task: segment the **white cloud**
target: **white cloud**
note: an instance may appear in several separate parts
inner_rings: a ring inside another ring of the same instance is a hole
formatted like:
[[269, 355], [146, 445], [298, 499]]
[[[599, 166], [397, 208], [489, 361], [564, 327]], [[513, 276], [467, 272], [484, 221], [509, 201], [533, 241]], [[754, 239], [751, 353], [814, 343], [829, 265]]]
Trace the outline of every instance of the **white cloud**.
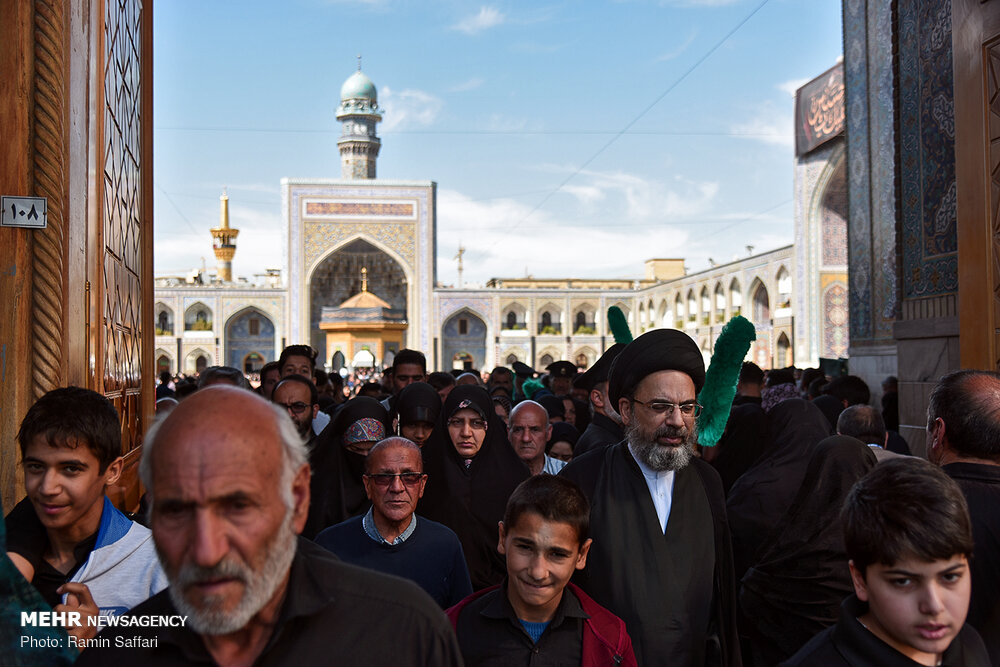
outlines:
[[656, 62], [662, 62], [671, 60], [679, 56], [691, 46], [697, 37], [697, 31], [692, 31], [685, 41], [671, 50], [663, 54], [656, 58]]
[[506, 18], [504, 14], [494, 7], [488, 6], [482, 6], [477, 14], [464, 18], [452, 26], [452, 29], [463, 32], [470, 35], [474, 35], [485, 30], [498, 26], [505, 22]]
[[796, 78], [779, 84], [775, 87], [789, 95], [794, 96], [799, 88], [800, 88], [811, 80], [810, 78]]
[[382, 129], [386, 131], [432, 125], [439, 116], [444, 105], [441, 99], [429, 93], [414, 89], [407, 89], [397, 93], [386, 85], [380, 100], [385, 111]]
[[[698, 183], [676, 179], [668, 185], [620, 172], [583, 171], [544, 204], [536, 209], [544, 194], [536, 194], [524, 202], [509, 198], [474, 200], [454, 190], [439, 190], [438, 215], [439, 280], [449, 285], [457, 281], [456, 264], [452, 259], [460, 242], [466, 247], [464, 282], [481, 284], [493, 277], [519, 277], [529, 273], [538, 277], [641, 277], [643, 262], [652, 256], [684, 256], [691, 232], [687, 228], [669, 224], [676, 219], [707, 212], [719, 191], [716, 183]], [[546, 165], [537, 170], [558, 176], [570, 173], [566, 167]]]
[[453, 86], [448, 89], [449, 92], [465, 92], [477, 89], [481, 87], [485, 83], [485, 79], [481, 77], [475, 76], [467, 80], [459, 83]]
[[731, 125], [730, 130], [736, 134], [746, 138], [785, 148], [790, 148], [794, 146], [794, 124], [792, 112], [792, 106], [790, 102], [777, 109], [774, 104], [768, 102], [759, 106], [756, 112], [746, 116], [744, 121]]

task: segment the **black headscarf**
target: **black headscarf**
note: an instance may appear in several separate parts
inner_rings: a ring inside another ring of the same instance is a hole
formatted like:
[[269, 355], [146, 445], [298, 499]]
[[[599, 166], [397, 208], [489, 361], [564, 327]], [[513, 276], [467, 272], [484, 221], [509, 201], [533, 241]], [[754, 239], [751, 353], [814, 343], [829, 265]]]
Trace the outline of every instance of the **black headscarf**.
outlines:
[[744, 577], [739, 598], [741, 611], [740, 630], [749, 637], [754, 664], [772, 665], [789, 658], [811, 638], [837, 621], [840, 604], [853, 590], [840, 520], [840, 510], [851, 487], [876, 465], [876, 458], [870, 447], [849, 436], [831, 436], [819, 443], [809, 463], [801, 486], [789, 510], [763, 546], [758, 564], [750, 569]]
[[363, 483], [365, 455], [349, 451], [344, 446], [344, 436], [350, 426], [361, 419], [370, 418], [379, 421], [383, 426], [385, 437], [391, 434], [389, 417], [385, 408], [373, 397], [359, 396], [348, 401], [337, 413], [336, 417], [318, 437], [310, 461], [313, 471], [310, 485], [311, 497], [309, 514], [303, 535], [311, 539], [320, 530], [366, 512], [370, 506]]
[[403, 388], [398, 394], [394, 407], [400, 424], [411, 424], [417, 422], [426, 422], [432, 424], [437, 423], [442, 404], [440, 396], [432, 386], [425, 382], [414, 382]]
[[546, 454], [550, 451], [553, 444], [560, 441], [564, 441], [569, 443], [571, 447], [575, 447], [580, 435], [578, 430], [571, 424], [567, 422], [557, 422], [552, 424], [552, 431], [551, 436], [546, 446]]
[[812, 400], [813, 403], [826, 417], [830, 425], [831, 433], [835, 432], [840, 413], [844, 410], [842, 401], [831, 395], [821, 395]]
[[[478, 590], [501, 582], [506, 574], [505, 560], [497, 551], [498, 537], [498, 522], [502, 520], [508, 498], [519, 483], [530, 476], [526, 465], [519, 459], [508, 441], [505, 425], [495, 412], [490, 398], [484, 388], [471, 385], [456, 386], [446, 398], [435, 429], [422, 451], [428, 478], [424, 496], [419, 505], [420, 515], [448, 526], [457, 534], [462, 544], [474, 589]], [[446, 425], [448, 420], [466, 401], [486, 419], [488, 426], [483, 444], [468, 468], [452, 443]]]
[[802, 399], [788, 399], [779, 403], [767, 416], [767, 448], [757, 461], [733, 484], [727, 499], [728, 522], [732, 534], [735, 571], [738, 580], [758, 560], [761, 546], [790, 507], [801, 485], [809, 462], [818, 443], [829, 435], [828, 423], [822, 413], [811, 403]]

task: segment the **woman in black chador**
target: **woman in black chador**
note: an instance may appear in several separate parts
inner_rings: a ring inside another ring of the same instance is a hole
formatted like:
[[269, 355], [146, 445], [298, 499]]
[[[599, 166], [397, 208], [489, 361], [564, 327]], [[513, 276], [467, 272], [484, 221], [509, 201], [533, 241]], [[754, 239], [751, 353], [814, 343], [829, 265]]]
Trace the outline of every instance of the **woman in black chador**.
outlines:
[[424, 496], [418, 507], [419, 514], [449, 527], [457, 534], [462, 544], [474, 589], [478, 590], [500, 583], [506, 574], [505, 560], [498, 552], [498, 522], [502, 520], [508, 498], [519, 483], [529, 477], [529, 471], [510, 446], [504, 424], [496, 414], [490, 397], [482, 387], [462, 384], [451, 391], [444, 403], [434, 432], [423, 449], [428, 480]]

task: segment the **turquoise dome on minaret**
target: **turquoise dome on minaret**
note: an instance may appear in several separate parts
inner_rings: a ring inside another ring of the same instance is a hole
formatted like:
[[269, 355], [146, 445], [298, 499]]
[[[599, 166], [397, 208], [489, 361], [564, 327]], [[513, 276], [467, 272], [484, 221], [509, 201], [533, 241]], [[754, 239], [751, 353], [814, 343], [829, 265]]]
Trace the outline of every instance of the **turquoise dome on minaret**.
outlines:
[[355, 99], [365, 99], [377, 104], [377, 91], [373, 82], [359, 69], [352, 74], [342, 85], [340, 97], [341, 101], [345, 101]]

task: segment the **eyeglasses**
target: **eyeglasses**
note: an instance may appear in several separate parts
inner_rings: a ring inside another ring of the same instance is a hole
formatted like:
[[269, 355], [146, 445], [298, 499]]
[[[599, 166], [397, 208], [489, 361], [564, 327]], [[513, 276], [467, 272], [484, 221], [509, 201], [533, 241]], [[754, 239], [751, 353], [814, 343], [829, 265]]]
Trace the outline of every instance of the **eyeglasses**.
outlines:
[[298, 401], [299, 402], [288, 403], [290, 404], [277, 403], [287, 410], [297, 415], [302, 413], [310, 407], [310, 404], [304, 402]]
[[451, 418], [447, 420], [446, 425], [450, 428], [461, 428], [468, 422], [472, 429], [479, 430], [486, 430], [488, 423], [485, 419], [475, 419], [467, 420], [459, 418]]
[[368, 474], [364, 476], [374, 481], [375, 485], [381, 488], [387, 488], [393, 483], [394, 479], [398, 477], [406, 487], [411, 487], [415, 486], [427, 476], [423, 473], [415, 472], [405, 472], [403, 473], [380, 473]]
[[644, 406], [656, 414], [659, 415], [671, 416], [675, 409], [679, 409], [683, 417], [699, 417], [703, 409], [703, 406], [694, 402], [679, 404], [663, 401], [655, 401], [645, 402], [632, 398], [631, 401]]

